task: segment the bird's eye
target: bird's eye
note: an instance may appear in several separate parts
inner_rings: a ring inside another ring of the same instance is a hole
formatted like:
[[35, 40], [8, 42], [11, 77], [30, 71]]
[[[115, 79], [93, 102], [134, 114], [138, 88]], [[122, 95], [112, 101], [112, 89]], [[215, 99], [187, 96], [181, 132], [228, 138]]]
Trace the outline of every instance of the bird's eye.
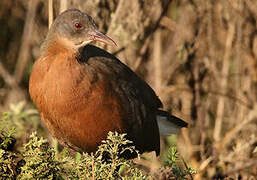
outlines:
[[74, 25], [76, 29], [81, 29], [82, 28], [82, 24], [80, 23], [75, 23], [75, 25]]

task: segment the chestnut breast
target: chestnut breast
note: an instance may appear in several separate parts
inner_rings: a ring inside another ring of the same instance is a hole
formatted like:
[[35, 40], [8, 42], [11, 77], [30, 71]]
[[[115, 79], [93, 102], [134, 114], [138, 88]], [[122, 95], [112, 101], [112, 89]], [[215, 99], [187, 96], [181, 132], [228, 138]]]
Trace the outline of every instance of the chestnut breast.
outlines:
[[40, 113], [42, 119], [47, 127], [54, 136], [61, 141], [62, 144], [69, 146], [76, 150], [89, 152], [94, 150], [101, 142], [101, 140], [105, 139], [108, 132], [113, 131], [123, 132], [125, 128], [123, 110], [121, 106], [121, 100], [113, 90], [111, 86], [110, 81], [105, 78], [109, 77], [97, 67], [86, 63], [81, 64], [75, 57], [70, 55], [68, 52], [55, 55], [46, 55], [37, 60], [33, 68], [30, 81], [30, 94]]

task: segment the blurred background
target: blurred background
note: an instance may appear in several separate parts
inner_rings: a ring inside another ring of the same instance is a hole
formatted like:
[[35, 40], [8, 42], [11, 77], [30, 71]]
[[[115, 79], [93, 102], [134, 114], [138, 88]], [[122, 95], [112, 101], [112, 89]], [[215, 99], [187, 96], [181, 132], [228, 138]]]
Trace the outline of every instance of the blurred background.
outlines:
[[[13, 119], [17, 119], [19, 138], [18, 145], [26, 140], [27, 135], [36, 129], [44, 135], [44, 129], [40, 123], [37, 112], [28, 95], [28, 82], [33, 63], [40, 55], [40, 46], [47, 34], [49, 21], [68, 8], [77, 8], [91, 15], [101, 31], [105, 33], [117, 43], [117, 47], [98, 45], [114, 54], [150, 84], [162, 100], [165, 109], [189, 123], [189, 127], [182, 130], [178, 136], [166, 138], [162, 144], [169, 144], [176, 143], [181, 156], [189, 166], [198, 171], [194, 179], [216, 179], [220, 178], [247, 179], [255, 179], [257, 175], [257, 39], [257, 0], [136, 0], [132, 1], [124, 0], [27, 0], [0, 0], [0, 112], [13, 111]], [[157, 167], [158, 163], [147, 163], [149, 171]]]

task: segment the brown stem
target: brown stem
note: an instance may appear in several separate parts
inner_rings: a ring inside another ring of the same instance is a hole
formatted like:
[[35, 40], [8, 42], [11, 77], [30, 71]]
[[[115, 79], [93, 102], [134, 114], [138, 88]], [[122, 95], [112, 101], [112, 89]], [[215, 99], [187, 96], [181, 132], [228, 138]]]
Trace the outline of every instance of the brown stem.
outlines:
[[[231, 55], [231, 51], [233, 38], [235, 33], [235, 24], [229, 23], [228, 28], [227, 35], [224, 58], [223, 59], [223, 63], [221, 73], [222, 77], [221, 75], [220, 88], [222, 89], [226, 89], [227, 87], [227, 77], [229, 69], [229, 59]], [[218, 100], [216, 116], [216, 120], [214, 130], [213, 136], [215, 141], [217, 142], [220, 141], [221, 127], [222, 127], [224, 110], [225, 106], [225, 98], [221, 96], [220, 96]]]
[[29, 59], [30, 46], [33, 29], [37, 6], [39, 2], [39, 0], [32, 0], [30, 1], [29, 2], [28, 11], [26, 17], [24, 29], [21, 41], [21, 46], [18, 57], [17, 63], [15, 67], [14, 78], [15, 76], [16, 82], [19, 84], [21, 82], [25, 69], [27, 66]]

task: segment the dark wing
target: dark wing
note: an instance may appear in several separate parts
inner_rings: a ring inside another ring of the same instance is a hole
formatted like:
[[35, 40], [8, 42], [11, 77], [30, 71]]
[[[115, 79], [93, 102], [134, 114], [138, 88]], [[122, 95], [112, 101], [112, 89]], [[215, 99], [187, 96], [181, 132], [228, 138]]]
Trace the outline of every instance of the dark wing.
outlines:
[[[114, 56], [111, 54], [97, 47], [90, 45], [86, 45], [81, 51], [81, 57], [79, 57], [79, 61], [97, 64], [100, 66], [98, 66], [102, 72], [111, 73], [114, 77], [112, 78], [114, 78], [118, 77], [119, 79], [118, 80], [122, 83], [121, 86], [125, 86], [123, 88], [129, 91], [134, 95], [138, 96], [147, 107], [158, 110], [157, 109], [161, 107], [162, 107], [162, 103], [153, 90], [146, 82], [136, 75], [133, 71]], [[93, 57], [93, 61], [97, 61], [99, 62], [88, 62]]]
[[[116, 57], [101, 49], [91, 45], [86, 45], [81, 51], [81, 57], [78, 58], [81, 63], [87, 64], [89, 68], [93, 68], [91, 71], [100, 72], [101, 75], [106, 77], [106, 81], [108, 81], [108, 85], [116, 96], [119, 96], [122, 105], [126, 115], [127, 131], [128, 135], [134, 142], [139, 150], [144, 151], [149, 151], [154, 150], [159, 154], [159, 132], [156, 120], [156, 115], [158, 108], [162, 107], [162, 103], [153, 90], [148, 84], [136, 75], [133, 71], [120, 61]], [[139, 147], [143, 145], [145, 147]]]

